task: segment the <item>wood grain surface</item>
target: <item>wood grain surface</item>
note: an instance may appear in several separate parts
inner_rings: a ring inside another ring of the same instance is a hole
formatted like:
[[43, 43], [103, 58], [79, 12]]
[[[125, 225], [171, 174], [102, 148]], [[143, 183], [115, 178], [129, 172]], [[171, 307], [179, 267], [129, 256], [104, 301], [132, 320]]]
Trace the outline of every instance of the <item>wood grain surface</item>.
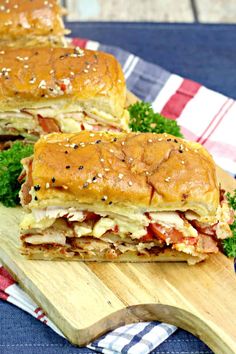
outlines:
[[[228, 259], [222, 254], [213, 255], [205, 262], [192, 266], [182, 263], [145, 263], [139, 264], [125, 263], [121, 264], [105, 263], [28, 261], [19, 253], [18, 225], [23, 213], [21, 208], [10, 209], [0, 205], [1, 222], [0, 227], [0, 259], [11, 272], [20, 284], [45, 311], [49, 317], [61, 330], [72, 343], [83, 346], [102, 334], [121, 325], [140, 321], [157, 320], [168, 322], [191, 332], [205, 342], [217, 354], [231, 354], [236, 353], [236, 281], [232, 259]], [[224, 189], [231, 190], [236, 189], [236, 181], [219, 168], [217, 173]]]
[[189, 266], [184, 263], [152, 263], [132, 264], [61, 262], [33, 261], [26, 260], [19, 252], [18, 229], [18, 223], [23, 213], [20, 208], [10, 209], [0, 206], [1, 219], [0, 248], [0, 259], [11, 272], [21, 285], [46, 312], [51, 320], [57, 325], [71, 342], [83, 346], [102, 334], [123, 324], [141, 321], [156, 320], [164, 321], [178, 326], [191, 332], [205, 342], [215, 353], [224, 354], [232, 354], [236, 352], [236, 312], [235, 308], [236, 290], [236, 284], [232, 260], [226, 258], [223, 254], [213, 255], [206, 261], [195, 266]]

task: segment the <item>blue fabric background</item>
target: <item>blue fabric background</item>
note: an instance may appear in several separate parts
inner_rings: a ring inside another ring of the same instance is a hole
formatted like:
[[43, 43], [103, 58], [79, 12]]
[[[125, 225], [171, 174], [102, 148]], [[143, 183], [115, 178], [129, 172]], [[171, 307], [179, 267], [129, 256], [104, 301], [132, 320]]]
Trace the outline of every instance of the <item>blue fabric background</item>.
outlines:
[[[200, 82], [208, 87], [221, 92], [236, 99], [235, 61], [236, 55], [236, 25], [213, 25], [179, 24], [129, 23], [69, 23], [68, 27], [72, 29], [73, 36], [83, 37], [99, 41], [105, 44], [119, 46], [149, 61], [160, 65], [173, 72]], [[87, 348], [76, 348], [57, 335], [49, 328], [14, 306], [0, 300], [0, 354], [52, 354], [57, 353], [70, 354], [95, 353]], [[174, 354], [209, 354], [213, 352], [203, 343], [190, 334], [182, 330], [178, 331], [152, 353], [159, 354], [169, 353]]]

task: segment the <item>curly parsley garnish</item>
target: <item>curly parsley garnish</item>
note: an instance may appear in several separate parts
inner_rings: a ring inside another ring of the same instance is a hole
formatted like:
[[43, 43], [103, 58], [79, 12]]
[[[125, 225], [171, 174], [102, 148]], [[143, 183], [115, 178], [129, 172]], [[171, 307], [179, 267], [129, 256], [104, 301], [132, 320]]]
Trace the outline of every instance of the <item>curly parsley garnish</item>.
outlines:
[[167, 133], [173, 135], [177, 137], [184, 137], [181, 133], [180, 128], [175, 120], [168, 119], [159, 114], [154, 112], [152, 108], [150, 103], [138, 102], [134, 104], [129, 106], [128, 108], [130, 115], [130, 123], [129, 125], [132, 131], [142, 132], [161, 133]]
[[22, 170], [21, 159], [29, 156], [33, 154], [33, 144], [25, 144], [21, 142], [14, 142], [11, 147], [7, 150], [0, 151], [0, 200], [5, 206], [10, 207], [14, 206], [19, 204], [19, 198], [18, 196], [20, 188], [20, 184], [17, 180]]
[[[236, 216], [232, 225], [230, 225], [230, 227], [232, 231], [233, 237], [225, 239], [223, 242], [224, 251], [228, 257], [236, 257]], [[226, 194], [229, 204], [232, 208], [234, 210], [236, 210], [236, 191], [235, 189], [233, 194], [228, 193]]]

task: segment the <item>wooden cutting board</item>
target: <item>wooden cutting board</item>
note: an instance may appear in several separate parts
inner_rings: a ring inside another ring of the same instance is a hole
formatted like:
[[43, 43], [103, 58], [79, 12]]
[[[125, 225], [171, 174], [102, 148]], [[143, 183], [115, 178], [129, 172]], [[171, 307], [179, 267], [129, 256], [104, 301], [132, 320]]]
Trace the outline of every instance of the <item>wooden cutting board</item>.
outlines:
[[[71, 342], [82, 346], [104, 333], [121, 325], [139, 321], [158, 320], [168, 322], [191, 332], [205, 342], [215, 353], [224, 354], [231, 354], [236, 353], [236, 276], [233, 270], [233, 261], [220, 254], [211, 256], [208, 260], [195, 266], [189, 266], [183, 263], [158, 263], [126, 264], [30, 261], [21, 256], [18, 249], [18, 224], [23, 212], [21, 208], [6, 208], [0, 205], [1, 222], [0, 227], [0, 259], [11, 272], [21, 285], [47, 313], [49, 317], [62, 331]], [[231, 190], [236, 188], [236, 182], [221, 170], [218, 170], [223, 187]]]
[[[224, 354], [236, 354], [236, 276], [233, 269], [233, 261], [220, 254], [211, 256], [208, 260], [195, 266], [189, 266], [184, 263], [152, 263], [130, 264], [59, 262], [33, 261], [26, 260], [19, 252], [18, 231], [18, 224], [23, 214], [22, 208], [8, 209], [0, 205], [0, 259], [11, 272], [15, 278], [20, 284], [45, 311], [49, 317], [61, 330], [72, 343], [83, 346], [102, 334], [124, 324], [142, 321], [156, 320], [168, 322], [191, 332], [205, 342], [215, 353]], [[236, 188], [236, 181], [218, 168], [217, 172], [223, 188], [231, 191]]]

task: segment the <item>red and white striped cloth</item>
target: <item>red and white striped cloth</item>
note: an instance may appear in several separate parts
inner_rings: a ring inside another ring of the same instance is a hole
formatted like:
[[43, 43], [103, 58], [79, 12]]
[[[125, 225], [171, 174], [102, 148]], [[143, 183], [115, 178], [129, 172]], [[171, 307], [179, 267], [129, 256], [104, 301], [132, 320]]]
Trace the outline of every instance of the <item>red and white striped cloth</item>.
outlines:
[[9, 272], [5, 269], [0, 262], [0, 299], [8, 302], [20, 308], [30, 314], [37, 319], [51, 327], [55, 332], [64, 337], [62, 333], [47, 317], [44, 313], [42, 309], [23, 291], [15, 281]]
[[213, 156], [217, 164], [230, 173], [235, 176], [236, 174], [236, 141], [235, 137], [236, 119], [236, 105], [234, 100], [207, 88], [193, 81], [168, 72], [164, 69], [156, 65], [145, 61], [138, 57], [119, 48], [105, 45], [97, 42], [77, 38], [72, 40], [72, 43], [83, 48], [106, 51], [116, 56], [122, 65], [126, 80], [128, 89], [144, 101], [151, 102], [155, 111], [160, 113], [164, 116], [171, 119], [177, 120], [186, 139], [196, 141], [204, 145]]

